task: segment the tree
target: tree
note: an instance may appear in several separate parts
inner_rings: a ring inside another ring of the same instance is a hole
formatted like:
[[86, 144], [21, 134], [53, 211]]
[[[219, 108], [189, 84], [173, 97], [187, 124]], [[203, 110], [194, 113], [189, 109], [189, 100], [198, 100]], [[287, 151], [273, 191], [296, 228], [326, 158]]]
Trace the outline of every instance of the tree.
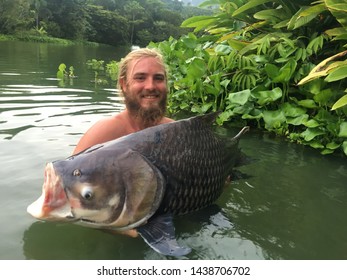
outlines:
[[47, 8], [51, 11], [51, 15], [48, 20], [51, 24], [48, 23], [49, 32], [52, 36], [70, 39], [74, 39], [83, 40], [90, 26], [88, 22], [88, 16], [87, 9], [86, 0], [48, 0], [47, 3]]
[[[120, 0], [93, 0], [95, 1], [90, 1], [90, 3], [91, 5], [100, 6], [104, 8], [105, 10], [114, 11], [118, 9], [119, 10], [122, 6], [122, 3], [119, 3], [119, 2], [123, 2]], [[121, 4], [120, 7], [119, 4], [120, 4]], [[118, 3], [117, 5], [117, 1]]]
[[24, 0], [0, 0], [0, 32], [6, 34], [13, 34], [18, 31], [24, 30], [29, 28], [33, 22], [32, 18], [30, 14], [30, 8], [29, 10], [30, 5], [28, 1]]
[[[109, 43], [117, 45], [124, 44], [137, 44], [143, 46], [154, 40], [160, 40], [165, 39], [169, 36], [177, 37], [188, 31], [179, 27], [184, 18], [193, 13], [200, 14], [203, 10], [194, 7], [185, 7], [183, 10], [183, 5], [180, 1], [162, 0], [45, 0], [0, 0], [0, 32], [7, 34], [14, 34], [19, 31], [28, 36], [32, 35], [51, 36], [75, 40], [98, 40], [96, 42]], [[31, 32], [33, 28], [37, 32]]]
[[44, 0], [32, 0], [32, 5], [35, 16], [35, 26], [38, 31], [40, 27], [39, 25], [40, 17], [41, 12], [44, 10], [47, 5], [47, 2]]
[[116, 11], [111, 11], [103, 9], [101, 6], [88, 5], [87, 9], [89, 16], [89, 24], [93, 27], [90, 31], [87, 36], [88, 40], [102, 43], [112, 45], [124, 45], [128, 44], [128, 35], [127, 30], [129, 30], [129, 25], [127, 20]]
[[136, 26], [137, 26], [144, 22], [145, 14], [145, 9], [136, 1], [132, 1], [128, 3], [124, 6], [124, 10], [129, 20], [130, 26], [130, 44], [133, 45], [134, 39], [134, 35]]

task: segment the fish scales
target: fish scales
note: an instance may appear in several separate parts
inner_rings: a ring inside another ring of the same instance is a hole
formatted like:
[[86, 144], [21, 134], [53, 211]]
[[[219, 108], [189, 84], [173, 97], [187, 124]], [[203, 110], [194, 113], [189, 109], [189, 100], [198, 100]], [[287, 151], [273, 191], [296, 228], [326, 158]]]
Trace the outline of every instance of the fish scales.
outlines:
[[[166, 190], [162, 204], [165, 207], [161, 207], [159, 211], [177, 214], [182, 214], [205, 207], [213, 202], [220, 195], [224, 182], [224, 178], [229, 168], [226, 164], [226, 158], [225, 147], [223, 141], [217, 137], [211, 129], [211, 125], [201, 121], [187, 120], [176, 122], [176, 126], [170, 126], [169, 129], [163, 129], [159, 126], [151, 128], [155, 132], [145, 130], [138, 133], [134, 134], [129, 137], [129, 147], [138, 151], [156, 166], [162, 173], [167, 183]], [[212, 195], [205, 200], [201, 199], [208, 193], [204, 190], [211, 190]], [[184, 195], [184, 189], [189, 189], [188, 196]], [[180, 200], [186, 207], [181, 208]], [[151, 144], [144, 146], [143, 142]]]
[[28, 212], [39, 219], [48, 220], [78, 222], [86, 226], [125, 231], [131, 229], [136, 229], [148, 244], [157, 251], [164, 254], [177, 256], [187, 254], [190, 250], [179, 246], [175, 239], [172, 215], [189, 213], [211, 205], [221, 195], [226, 179], [235, 165], [239, 156], [238, 139], [243, 134], [244, 129], [230, 141], [226, 141], [215, 134], [211, 127], [217, 113], [191, 118], [149, 128], [118, 139], [94, 146], [74, 156], [46, 164], [42, 196], [28, 207]]
[[[157, 145], [151, 146], [149, 150], [142, 149], [141, 153], [157, 166], [159, 170], [163, 173], [167, 183], [167, 191], [162, 203], [170, 206], [165, 208], [164, 212], [171, 212], [177, 214], [182, 214], [202, 208], [213, 202], [220, 194], [225, 179], [218, 180], [218, 178], [224, 178], [226, 174], [225, 155], [225, 148], [221, 140], [217, 138], [211, 130], [210, 125], [202, 122], [192, 122], [184, 121], [177, 124], [175, 128], [168, 131], [162, 130], [156, 132], [155, 137], [157, 141]], [[206, 190], [213, 190], [215, 194], [204, 200], [200, 199], [206, 195]], [[189, 188], [188, 196], [183, 195], [184, 188]], [[179, 201], [184, 201], [185, 208], [181, 209]], [[224, 170], [219, 167], [224, 165]], [[177, 141], [177, 139], [183, 139], [183, 141]], [[181, 153], [176, 153], [178, 149]]]

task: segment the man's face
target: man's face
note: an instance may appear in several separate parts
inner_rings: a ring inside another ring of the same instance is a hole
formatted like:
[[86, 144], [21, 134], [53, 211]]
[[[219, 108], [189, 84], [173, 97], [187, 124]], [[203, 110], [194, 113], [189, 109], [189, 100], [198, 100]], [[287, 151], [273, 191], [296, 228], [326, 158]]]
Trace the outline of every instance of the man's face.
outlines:
[[152, 57], [146, 57], [134, 61], [129, 64], [127, 75], [127, 81], [123, 81], [121, 84], [124, 95], [127, 108], [131, 114], [142, 119], [148, 126], [154, 125], [158, 121], [164, 116], [166, 110], [167, 90], [167, 83], [165, 74], [165, 70], [162, 65], [160, 65], [156, 59]]

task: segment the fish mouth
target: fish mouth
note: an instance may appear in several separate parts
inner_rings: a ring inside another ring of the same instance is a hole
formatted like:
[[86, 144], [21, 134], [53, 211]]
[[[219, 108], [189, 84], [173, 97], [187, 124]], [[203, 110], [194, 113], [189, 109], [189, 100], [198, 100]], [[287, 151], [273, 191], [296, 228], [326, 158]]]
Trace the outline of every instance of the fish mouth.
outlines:
[[75, 219], [73, 214], [71, 210], [71, 206], [63, 186], [62, 178], [56, 173], [52, 163], [48, 163], [45, 168], [44, 183], [43, 182], [42, 192], [41, 196], [35, 201], [27, 207], [27, 212], [37, 219], [46, 220], [59, 220], [66, 219], [71, 221]]

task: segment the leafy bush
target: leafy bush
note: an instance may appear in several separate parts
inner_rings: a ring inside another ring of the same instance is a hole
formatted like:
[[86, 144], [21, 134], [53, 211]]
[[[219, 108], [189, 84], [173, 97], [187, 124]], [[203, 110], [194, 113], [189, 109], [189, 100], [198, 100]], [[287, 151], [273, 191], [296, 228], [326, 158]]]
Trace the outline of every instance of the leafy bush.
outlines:
[[183, 110], [194, 113], [201, 113], [222, 110], [218, 123], [249, 124], [285, 136], [290, 140], [317, 148], [324, 154], [340, 151], [347, 155], [347, 103], [346, 86], [347, 66], [345, 44], [347, 37], [347, 21], [345, 15], [347, 11], [347, 0], [296, 1], [238, 0], [231, 1], [223, 0], [206, 0], [202, 5], [219, 5], [219, 11], [216, 15], [192, 17], [183, 22], [182, 27], [194, 28], [194, 33], [183, 36], [178, 40], [171, 38], [166, 41], [150, 44], [151, 47], [159, 48], [166, 58], [171, 71], [169, 110], [173, 114]]

